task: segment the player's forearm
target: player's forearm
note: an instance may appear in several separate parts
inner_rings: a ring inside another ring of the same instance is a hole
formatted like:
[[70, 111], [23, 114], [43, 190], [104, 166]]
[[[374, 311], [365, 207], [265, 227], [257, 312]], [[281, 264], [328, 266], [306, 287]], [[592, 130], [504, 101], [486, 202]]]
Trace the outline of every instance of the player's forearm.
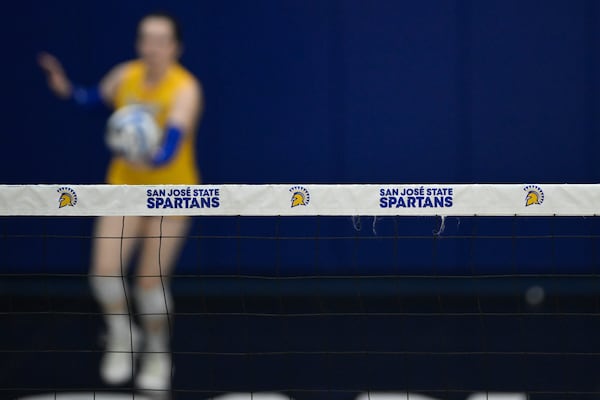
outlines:
[[165, 137], [163, 141], [162, 145], [158, 151], [154, 156], [151, 163], [155, 166], [161, 166], [167, 164], [175, 155], [182, 140], [184, 135], [181, 127], [169, 122], [165, 130]]
[[95, 86], [87, 87], [76, 85], [72, 86], [71, 96], [70, 96], [74, 103], [81, 107], [90, 108], [101, 105], [105, 102], [104, 101], [99, 86]]

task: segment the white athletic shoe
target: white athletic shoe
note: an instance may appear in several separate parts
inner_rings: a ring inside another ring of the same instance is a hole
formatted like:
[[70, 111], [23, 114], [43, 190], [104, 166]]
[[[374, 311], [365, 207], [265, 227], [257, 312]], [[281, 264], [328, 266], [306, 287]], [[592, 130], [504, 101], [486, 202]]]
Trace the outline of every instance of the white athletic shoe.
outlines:
[[167, 395], [171, 387], [172, 371], [172, 359], [170, 353], [144, 353], [141, 359], [140, 371], [136, 379], [136, 387], [141, 391], [146, 391], [150, 392], [154, 395]]
[[110, 385], [121, 385], [131, 380], [135, 371], [136, 354], [140, 346], [140, 333], [138, 328], [134, 325], [131, 326], [131, 334], [128, 332], [123, 335], [109, 334], [107, 337], [106, 348], [100, 364], [100, 375], [104, 382]]

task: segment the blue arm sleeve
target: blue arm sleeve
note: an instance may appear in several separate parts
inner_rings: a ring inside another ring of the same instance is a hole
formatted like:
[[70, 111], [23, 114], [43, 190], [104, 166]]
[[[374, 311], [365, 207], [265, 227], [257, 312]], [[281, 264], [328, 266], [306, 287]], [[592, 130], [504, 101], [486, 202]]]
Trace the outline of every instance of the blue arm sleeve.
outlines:
[[166, 128], [165, 133], [165, 137], [163, 143], [161, 147], [153, 158], [151, 163], [155, 166], [161, 166], [167, 163], [172, 159], [176, 152], [183, 137], [183, 133], [181, 128], [175, 125], [169, 124]]
[[104, 104], [103, 100], [101, 96], [100, 90], [98, 86], [90, 87], [88, 88], [80, 86], [73, 86], [72, 98], [73, 102], [79, 106], [87, 108], [92, 108]]

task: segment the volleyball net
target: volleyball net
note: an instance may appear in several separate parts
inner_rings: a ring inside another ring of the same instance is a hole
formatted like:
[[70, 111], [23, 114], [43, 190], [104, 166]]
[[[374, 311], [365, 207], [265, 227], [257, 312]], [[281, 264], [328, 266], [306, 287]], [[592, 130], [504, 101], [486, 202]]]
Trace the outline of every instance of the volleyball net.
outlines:
[[[593, 399], [600, 391], [595, 379], [600, 368], [600, 218], [600, 185], [520, 184], [492, 185], [430, 184], [425, 185], [275, 185], [131, 186], [83, 185], [26, 185], [0, 186], [0, 320], [0, 398], [24, 398], [28, 396], [108, 396], [120, 394], [147, 396], [132, 383], [111, 389], [98, 378], [98, 363], [104, 349], [98, 339], [103, 327], [102, 316], [87, 286], [94, 218], [101, 216], [118, 216], [124, 225], [131, 217], [158, 217], [158, 239], [169, 239], [161, 229], [167, 218], [189, 216], [193, 222], [176, 268], [167, 283], [172, 286], [174, 299], [172, 350], [175, 369], [170, 398], [184, 399], [251, 398], [420, 400], [425, 399]], [[127, 279], [137, 277], [133, 265]]]

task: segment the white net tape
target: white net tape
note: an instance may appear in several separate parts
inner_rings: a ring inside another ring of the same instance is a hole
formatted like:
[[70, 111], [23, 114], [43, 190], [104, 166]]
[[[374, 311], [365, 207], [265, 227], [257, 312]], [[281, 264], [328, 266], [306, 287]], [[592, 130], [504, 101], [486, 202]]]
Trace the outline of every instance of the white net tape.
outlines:
[[167, 216], [172, 215], [231, 215], [254, 216], [281, 215], [290, 216], [333, 215], [359, 216], [408, 215], [431, 216], [508, 216], [512, 215], [535, 216], [591, 216], [600, 214], [600, 185], [592, 184], [432, 184], [422, 185], [408, 184], [328, 185], [306, 184], [230, 185], [199, 185], [195, 186], [61, 185], [0, 185], [0, 215], [92, 216], [113, 215]]

